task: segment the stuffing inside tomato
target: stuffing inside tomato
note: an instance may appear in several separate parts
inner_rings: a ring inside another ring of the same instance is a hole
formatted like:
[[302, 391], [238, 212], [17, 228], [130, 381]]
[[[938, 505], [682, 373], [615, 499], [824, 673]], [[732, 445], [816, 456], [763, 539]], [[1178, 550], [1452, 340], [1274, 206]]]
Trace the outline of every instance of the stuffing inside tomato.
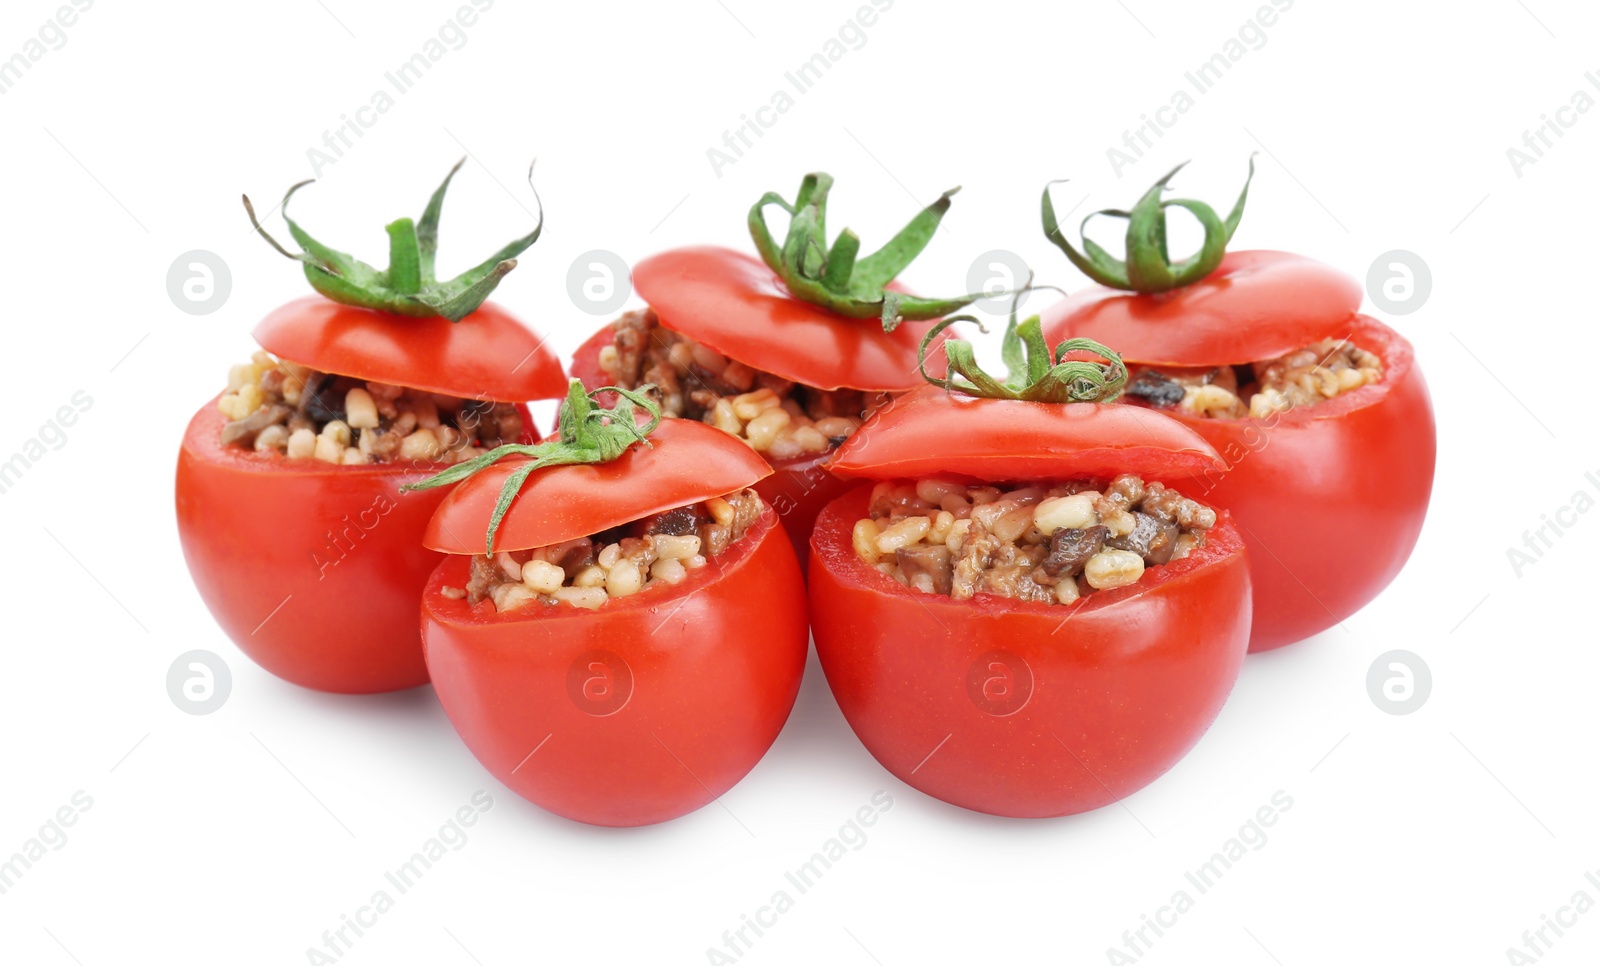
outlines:
[[1150, 783], [1182, 757], [1212, 722], [1237, 677], [1250, 633], [1250, 588], [1242, 542], [1227, 515], [1182, 494], [1220, 461], [1216, 452], [1182, 423], [1141, 407], [1103, 404], [1120, 391], [1128, 373], [1110, 350], [1083, 339], [1059, 345], [1052, 360], [1034, 318], [1018, 326], [1013, 318], [1005, 350], [1014, 372], [1004, 381], [982, 373], [966, 348], [947, 344], [951, 376], [898, 400], [837, 450], [832, 471], [869, 480], [824, 508], [813, 535], [810, 584], [813, 634], [823, 670], [849, 724], [875, 758], [906, 783], [950, 804], [1004, 816], [1041, 817], [1071, 814], [1106, 805]]
[[823, 389], [807, 386], [739, 362], [662, 326], [652, 309], [627, 313], [613, 325], [613, 342], [600, 350], [597, 362], [602, 373], [614, 384], [630, 388], [650, 383], [666, 416], [700, 420], [737, 437], [774, 462], [824, 454], [845, 441], [874, 407], [870, 393], [852, 389]]
[[[922, 212], [879, 252], [858, 259], [859, 239], [847, 229], [829, 245], [824, 229], [830, 176], [807, 175], [793, 203], [768, 193], [751, 209], [749, 224], [760, 258], [715, 247], [682, 248], [653, 256], [634, 267], [633, 284], [649, 308], [630, 312], [591, 338], [575, 354], [572, 373], [593, 389], [605, 383], [630, 388], [647, 385], [666, 416], [701, 420], [742, 440], [780, 470], [757, 489], [777, 509], [797, 546], [803, 546], [819, 507], [845, 488], [818, 464], [893, 395], [919, 387], [918, 346], [935, 318], [971, 302], [977, 293], [948, 299], [921, 298], [904, 292], [894, 280], [931, 239], [950, 203], [950, 191]], [[764, 211], [778, 205], [792, 216], [787, 236], [781, 246], [768, 229]]]
[[595, 610], [613, 599], [670, 588], [719, 558], [738, 543], [766, 509], [754, 490], [747, 490], [688, 504], [595, 534], [537, 548], [472, 556], [465, 587], [443, 587], [442, 595], [476, 604], [486, 599], [501, 613], [536, 604], [550, 606], [562, 603]]
[[[1255, 600], [1252, 651], [1284, 646], [1335, 626], [1364, 606], [1395, 578], [1415, 546], [1430, 501], [1437, 437], [1428, 391], [1410, 344], [1392, 328], [1359, 312], [1362, 291], [1356, 280], [1326, 265], [1284, 251], [1225, 251], [1242, 214], [1245, 192], [1225, 220], [1201, 201], [1162, 198], [1170, 173], [1127, 211], [1100, 212], [1128, 219], [1126, 260], [1116, 259], [1085, 237], [1082, 253], [1062, 235], [1047, 190], [1041, 204], [1046, 236], [1098, 284], [1063, 300], [1044, 314], [1045, 334], [1052, 339], [1087, 338], [1118, 346], [1133, 375], [1122, 401], [1163, 411], [1189, 424], [1221, 453], [1231, 471], [1205, 483], [1204, 499], [1232, 511], [1250, 547]], [[1172, 261], [1166, 247], [1166, 211], [1176, 205], [1195, 215], [1206, 234], [1200, 251], [1187, 260]]]
[[[536, 446], [506, 446], [440, 473], [440, 484], [462, 480], [447, 496], [427, 529], [426, 545], [448, 554], [423, 593], [421, 632], [438, 699], [470, 750], [495, 776], [522, 796], [557, 814], [594, 825], [633, 826], [665, 821], [704, 806], [744, 777], [770, 747], [792, 708], [803, 671], [808, 636], [804, 590], [795, 557], [774, 511], [750, 488], [772, 471], [756, 453], [714, 429], [685, 419], [664, 422], [649, 396], [622, 388], [616, 408], [601, 409], [576, 381], [561, 412], [558, 437]], [[635, 405], [651, 415], [638, 425]]]
[[1156, 481], [1147, 482], [1136, 474], [1123, 474], [1110, 481], [1048, 481], [995, 485], [934, 478], [912, 481], [882, 480], [871, 491], [867, 512], [852, 528], [852, 544], [859, 558], [913, 590], [965, 600], [982, 593], [1035, 602], [1069, 604], [1095, 591], [1137, 584], [1147, 568], [1183, 559], [1204, 544], [1206, 532], [1217, 523], [1216, 513]]
[[1327, 339], [1272, 360], [1228, 366], [1189, 367], [1130, 366], [1131, 378], [1126, 392], [1130, 399], [1156, 408], [1175, 409], [1187, 415], [1212, 419], [1268, 418], [1273, 414], [1314, 405], [1383, 380], [1383, 362], [1378, 356], [1345, 339]]
[[249, 363], [231, 367], [227, 392], [218, 399], [217, 408], [230, 421], [221, 429], [221, 442], [294, 459], [316, 459], [330, 464], [357, 465], [403, 461], [454, 463], [478, 455], [501, 444], [521, 441], [527, 428], [522, 410], [516, 403], [490, 402], [320, 372], [258, 351]]
[[561, 396], [566, 387], [559, 362], [538, 336], [485, 298], [539, 233], [537, 229], [458, 279], [442, 283], [433, 277], [434, 243], [447, 177], [418, 224], [404, 218], [390, 226], [391, 267], [382, 272], [317, 242], [285, 216], [303, 252], [294, 256], [319, 294], [298, 299], [269, 314], [253, 332], [263, 349], [230, 371], [227, 390], [193, 416], [180, 450], [176, 479], [177, 518], [183, 550], [200, 595], [229, 637], [257, 663], [285, 680], [320, 690], [360, 694], [414, 687], [428, 680], [413, 612], [424, 582], [442, 557], [420, 545], [423, 531], [444, 491], [404, 495], [400, 488], [500, 444], [537, 439], [521, 401]]

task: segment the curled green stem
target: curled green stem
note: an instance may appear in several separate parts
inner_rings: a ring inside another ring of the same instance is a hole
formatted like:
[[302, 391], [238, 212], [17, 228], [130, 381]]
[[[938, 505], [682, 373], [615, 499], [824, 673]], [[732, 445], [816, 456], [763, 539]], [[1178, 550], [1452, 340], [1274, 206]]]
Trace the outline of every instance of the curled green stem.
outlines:
[[[1170, 181], [1185, 165], [1180, 164], [1155, 183], [1130, 210], [1106, 209], [1086, 215], [1079, 229], [1082, 253], [1064, 237], [1050, 195], [1051, 182], [1043, 191], [1041, 205], [1043, 228], [1047, 238], [1064, 252], [1073, 265], [1096, 282], [1106, 286], [1146, 294], [1170, 290], [1199, 281], [1218, 268], [1241, 219], [1254, 173], [1254, 155], [1251, 156], [1246, 182], [1231, 212], [1224, 220], [1210, 205], [1190, 199], [1162, 199]], [[1174, 207], [1186, 209], [1199, 221], [1205, 235], [1199, 250], [1191, 257], [1175, 262], [1170, 258], [1167, 240], [1167, 209]], [[1087, 236], [1085, 229], [1090, 220], [1099, 215], [1126, 219], [1125, 259], [1117, 259]]]
[[[444, 198], [452, 180], [466, 159], [456, 164], [433, 195], [419, 221], [404, 217], [386, 226], [390, 242], [390, 266], [383, 271], [317, 241], [288, 216], [288, 203], [310, 180], [291, 186], [281, 205], [291, 236], [301, 250], [294, 253], [281, 244], [260, 224], [248, 195], [242, 199], [255, 230], [280, 254], [302, 263], [308, 280], [315, 290], [333, 301], [410, 317], [444, 317], [455, 323], [477, 309], [517, 264], [516, 257], [533, 245], [541, 235], [544, 218], [541, 203], [536, 227], [528, 234], [513, 241], [481, 263], [447, 282], [435, 279], [438, 226]], [[528, 182], [532, 185], [532, 164]]]
[[[885, 331], [893, 331], [902, 320], [927, 320], [953, 312], [986, 295], [972, 292], [955, 298], [924, 298], [891, 291], [886, 288], [930, 242], [959, 188], [952, 188], [927, 207], [877, 252], [860, 258], [860, 237], [847, 227], [829, 247], [825, 230], [827, 198], [834, 181], [830, 175], [818, 171], [805, 176], [793, 203], [774, 192], [765, 193], [748, 212], [749, 229], [761, 259], [781, 278], [791, 295], [851, 318], [879, 320]], [[765, 208], [776, 205], [791, 216], [786, 238], [780, 246], [766, 222]]]
[[[647, 394], [654, 386], [645, 385], [633, 390], [610, 386], [587, 392], [579, 380], [573, 379], [559, 413], [557, 437], [537, 444], [506, 444], [453, 466], [428, 479], [402, 486], [402, 493], [453, 484], [478, 473], [505, 457], [516, 456], [525, 458], [505, 480], [485, 535], [485, 554], [493, 554], [496, 534], [513, 501], [533, 472], [550, 466], [606, 463], [616, 459], [635, 443], [650, 445], [647, 437], [659, 426], [663, 417], [660, 407]], [[610, 409], [596, 404], [601, 393], [615, 393], [619, 399]], [[651, 418], [640, 426], [635, 415], [642, 408]]]
[[[954, 338], [943, 342], [947, 363], [947, 376], [935, 377], [926, 369], [926, 359], [936, 336], [955, 322], [970, 321], [984, 327], [976, 317], [963, 315], [943, 319], [926, 333], [919, 348], [919, 371], [925, 380], [948, 391], [987, 398], [1056, 403], [1083, 402], [1109, 402], [1121, 394], [1129, 374], [1120, 356], [1108, 347], [1089, 339], [1077, 338], [1061, 341], [1052, 352], [1044, 337], [1040, 318], [1035, 315], [1019, 323], [1016, 314], [1019, 299], [1015, 298], [1002, 343], [1002, 357], [1009, 372], [1003, 381], [989, 374], [977, 363], [972, 344]], [[1077, 357], [1086, 354], [1101, 358], [1102, 363]]]

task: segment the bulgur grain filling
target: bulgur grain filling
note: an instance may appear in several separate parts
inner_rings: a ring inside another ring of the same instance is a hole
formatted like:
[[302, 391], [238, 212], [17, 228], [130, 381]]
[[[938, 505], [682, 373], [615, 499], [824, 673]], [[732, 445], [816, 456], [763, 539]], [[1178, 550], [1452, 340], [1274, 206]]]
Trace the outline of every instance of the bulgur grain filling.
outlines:
[[227, 392], [219, 399], [218, 408], [230, 421], [221, 429], [221, 442], [296, 459], [315, 459], [342, 466], [399, 461], [455, 463], [478, 456], [497, 446], [518, 441], [523, 431], [523, 417], [514, 404], [486, 402], [324, 373], [257, 351], [249, 363], [231, 367]]
[[1276, 413], [1317, 404], [1383, 379], [1382, 362], [1376, 355], [1342, 339], [1328, 339], [1273, 359], [1251, 364], [1206, 368], [1134, 367], [1125, 394], [1156, 408], [1175, 409], [1191, 415], [1216, 419], [1267, 418]]
[[700, 420], [743, 440], [756, 451], [778, 460], [818, 455], [832, 450], [852, 434], [877, 404], [880, 394], [851, 390], [824, 390], [806, 386], [734, 361], [659, 324], [653, 310], [628, 311], [613, 325], [614, 341], [600, 350], [599, 367], [614, 384], [631, 389], [648, 383], [655, 387], [650, 394], [667, 416]]
[[866, 517], [854, 523], [852, 545], [861, 560], [916, 591], [966, 600], [980, 593], [1028, 601], [1067, 604], [1096, 591], [1136, 584], [1147, 568], [1183, 559], [1205, 543], [1206, 531], [1216, 524], [1216, 512], [1161, 484], [1126, 473], [1112, 480], [979, 486], [950, 480], [884, 481], [873, 488]]
[[536, 549], [472, 556], [466, 587], [443, 587], [443, 595], [475, 604], [487, 598], [499, 613], [530, 606], [566, 604], [591, 609], [602, 607], [609, 599], [630, 596], [658, 585], [676, 585], [736, 544], [761, 514], [762, 504], [754, 490], [746, 489], [730, 495], [680, 507], [588, 537]]

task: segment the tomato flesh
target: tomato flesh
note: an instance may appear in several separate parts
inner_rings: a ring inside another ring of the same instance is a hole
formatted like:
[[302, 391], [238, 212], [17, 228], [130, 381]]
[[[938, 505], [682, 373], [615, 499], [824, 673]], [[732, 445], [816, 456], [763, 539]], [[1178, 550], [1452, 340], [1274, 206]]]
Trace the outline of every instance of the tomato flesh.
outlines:
[[1313, 406], [1294, 409], [1266, 419], [1208, 419], [1181, 413], [1172, 414], [1213, 445], [1231, 468], [1211, 476], [1189, 496], [1231, 511], [1249, 549], [1256, 607], [1251, 649], [1255, 653], [1290, 644], [1331, 628], [1361, 609], [1393, 581], [1415, 548], [1430, 500], [1436, 461], [1436, 430], [1429, 392], [1408, 341], [1375, 319], [1360, 315], [1346, 324], [1347, 338], [1383, 360], [1384, 379]]
[[176, 470], [176, 510], [180, 542], [197, 590], [223, 630], [253, 661], [280, 678], [316, 690], [343, 693], [377, 693], [415, 687], [428, 681], [415, 614], [422, 587], [443, 556], [421, 546], [424, 528], [448, 490], [441, 489], [402, 494], [399, 487], [434, 475], [443, 465], [400, 463], [337, 467], [317, 460], [287, 460], [220, 443], [220, 431], [227, 421], [212, 400], [193, 417], [185, 433]]
[[1074, 605], [1037, 604], [984, 595], [964, 601], [910, 590], [861, 561], [851, 545], [852, 524], [866, 515], [871, 485], [861, 485], [822, 510], [813, 536], [809, 579], [813, 634], [823, 669], [846, 720], [873, 756], [896, 777], [935, 798], [968, 809], [1010, 817], [1047, 817], [1079, 813], [1116, 801], [1147, 785], [1177, 762], [1211, 725], [1238, 676], [1249, 637], [1251, 598], [1246, 556], [1240, 538], [1224, 514], [1191, 556], [1150, 571], [1135, 585], [1093, 593]]
[[597, 610], [537, 604], [499, 615], [488, 602], [473, 606], [440, 593], [444, 586], [462, 587], [467, 579], [468, 558], [454, 554], [434, 572], [423, 597], [423, 638], [428, 666], [442, 706], [469, 749], [495, 777], [523, 797], [556, 814], [598, 826], [636, 826], [663, 822], [705, 806], [741, 780], [771, 747], [794, 705], [807, 651], [806, 606], [798, 565], [770, 508], [735, 545], [677, 586], [653, 587], [633, 596], [611, 600]]
[[[817, 512], [829, 501], [850, 488], [851, 484], [832, 475], [822, 466], [831, 454], [824, 453], [788, 460], [768, 461], [773, 473], [752, 486], [767, 504], [777, 511], [802, 566]], [[612, 328], [608, 324], [584, 342], [575, 353], [571, 365], [572, 375], [592, 391], [611, 382], [600, 367], [598, 360], [601, 349], [613, 342]]]
[[317, 294], [288, 302], [264, 318], [252, 333], [265, 350], [284, 359], [325, 372], [472, 399], [511, 402], [563, 397], [567, 384], [559, 359], [538, 336], [501, 307], [487, 302], [456, 324], [444, 318], [409, 318], [333, 302]]

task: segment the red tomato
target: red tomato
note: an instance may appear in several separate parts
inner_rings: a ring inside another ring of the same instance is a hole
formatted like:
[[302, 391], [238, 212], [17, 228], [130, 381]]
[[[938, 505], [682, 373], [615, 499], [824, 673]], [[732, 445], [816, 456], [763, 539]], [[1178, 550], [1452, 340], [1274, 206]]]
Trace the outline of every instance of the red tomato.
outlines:
[[[812, 387], [898, 393], [927, 385], [918, 372], [918, 347], [923, 335], [936, 321], [906, 321], [887, 334], [875, 320], [848, 318], [789, 295], [777, 275], [758, 259], [730, 249], [704, 246], [672, 250], [646, 259], [633, 268], [632, 283], [657, 314], [660, 324], [745, 365]], [[772, 461], [775, 473], [755, 487], [778, 513], [798, 553], [805, 553], [817, 511], [850, 487], [823, 469], [828, 454]], [[580, 346], [572, 362], [572, 374], [592, 390], [609, 382], [597, 363], [600, 350], [612, 340], [612, 327], [606, 326]], [[942, 376], [945, 357], [934, 348], [953, 336], [942, 332], [930, 347], [929, 372]]]
[[1278, 251], [1240, 251], [1227, 253], [1214, 273], [1191, 285], [1148, 296], [1097, 286], [1076, 293], [1044, 314], [1047, 338], [1067, 337], [1051, 328], [1071, 319], [1070, 336], [1094, 339], [1117, 350], [1126, 363], [1179, 366], [1215, 366], [1271, 359], [1337, 334], [1361, 305], [1360, 284], [1343, 272], [1303, 256]]
[[[440, 592], [466, 583], [469, 553], [480, 553], [489, 512], [515, 463], [497, 465], [458, 485], [444, 501], [429, 531], [429, 545], [455, 554], [434, 572], [422, 599], [424, 649], [436, 692], [452, 723], [475, 756], [503, 783], [530, 801], [567, 818], [598, 825], [634, 826], [666, 821], [704, 806], [731, 788], [760, 760], [780, 732], [797, 696], [807, 649], [805, 593], [794, 554], [770, 509], [729, 550], [676, 586], [656, 586], [593, 610], [536, 604], [502, 614], [486, 601], [474, 606]], [[748, 486], [771, 471], [753, 452], [708, 425], [670, 419], [651, 435], [652, 446], [635, 445], [610, 464], [554, 467], [535, 472], [513, 503], [497, 536], [496, 549], [523, 549], [580, 536]]]
[[1174, 416], [1210, 442], [1232, 468], [1208, 478], [1194, 497], [1231, 510], [1249, 548], [1256, 605], [1251, 651], [1262, 651], [1292, 643], [1334, 626], [1364, 606], [1392, 581], [1413, 551], [1427, 510], [1435, 468], [1436, 432], [1429, 394], [1409, 342], [1376, 319], [1354, 313], [1361, 294], [1354, 280], [1310, 260], [1274, 252], [1241, 252], [1228, 255], [1218, 272], [1195, 285], [1151, 297], [1097, 290], [1068, 299], [1044, 314], [1045, 334], [1051, 341], [1086, 335], [1124, 349], [1127, 363], [1203, 366], [1260, 361], [1329, 338], [1346, 338], [1382, 359], [1384, 380], [1319, 404], [1260, 419], [1205, 419], [1174, 412]]
[[[375, 693], [427, 683], [415, 613], [422, 587], [442, 557], [420, 545], [423, 531], [445, 491], [398, 492], [402, 485], [431, 477], [445, 465], [394, 463], [350, 467], [286, 458], [219, 443], [224, 419], [212, 400], [191, 419], [178, 459], [175, 502], [180, 541], [200, 595], [229, 638], [266, 670], [297, 685], [339, 693]], [[488, 304], [456, 325], [441, 319], [398, 318], [313, 297], [290, 303], [267, 318], [257, 330], [262, 346], [284, 358], [322, 371], [476, 398], [511, 401], [521, 396], [480, 395], [480, 387], [541, 397], [564, 394], [559, 360], [506, 312]], [[525, 406], [526, 443], [538, 440]]]
[[[754, 488], [777, 513], [798, 555], [807, 546], [816, 515], [827, 502], [849, 489], [850, 484], [834, 476], [823, 467], [829, 453], [790, 460], [769, 460], [773, 473], [754, 484]], [[571, 375], [581, 381], [591, 391], [608, 384], [608, 378], [599, 367], [598, 358], [601, 349], [612, 342], [612, 328], [608, 325], [597, 332], [580, 346], [573, 357]], [[850, 320], [858, 325], [870, 326], [874, 323]]]
[[252, 334], [273, 355], [325, 372], [479, 400], [513, 402], [563, 397], [568, 383], [557, 357], [544, 346], [545, 340], [495, 303], [485, 303], [457, 324], [440, 317], [422, 318], [400, 317], [309, 295], [286, 304], [262, 319]]
[[[861, 561], [852, 548], [852, 524], [866, 516], [870, 487], [863, 484], [823, 509], [812, 538], [810, 583], [812, 630], [824, 672], [847, 721], [874, 757], [901, 780], [941, 800], [977, 811], [1020, 818], [1075, 814], [1120, 799], [1156, 779], [1188, 751], [1213, 721], [1238, 675], [1249, 637], [1250, 589], [1244, 545], [1224, 513], [1208, 534], [1205, 546], [1184, 559], [1148, 570], [1136, 585], [1091, 593], [1073, 605], [1045, 605], [982, 594], [967, 601], [913, 591]], [[1125, 470], [1179, 486], [1216, 458], [1202, 439], [1169, 420], [1129, 419], [1131, 408], [957, 399], [929, 390], [915, 394], [840, 447], [835, 471], [886, 479], [934, 475], [924, 453], [948, 450], [940, 474], [980, 474], [984, 480], [1065, 479]], [[986, 431], [1008, 427], [1011, 434], [999, 439]]]
[[[908, 391], [926, 384], [917, 371], [918, 346], [923, 335], [935, 322], [906, 321], [888, 333], [873, 319], [851, 319], [790, 295], [777, 275], [761, 260], [737, 251], [709, 245], [667, 251], [643, 260], [631, 270], [634, 289], [655, 310], [661, 324], [736, 361], [814, 388], [896, 392]], [[934, 345], [941, 344], [948, 336], [941, 334]], [[930, 357], [942, 359], [944, 355], [930, 351]]]

